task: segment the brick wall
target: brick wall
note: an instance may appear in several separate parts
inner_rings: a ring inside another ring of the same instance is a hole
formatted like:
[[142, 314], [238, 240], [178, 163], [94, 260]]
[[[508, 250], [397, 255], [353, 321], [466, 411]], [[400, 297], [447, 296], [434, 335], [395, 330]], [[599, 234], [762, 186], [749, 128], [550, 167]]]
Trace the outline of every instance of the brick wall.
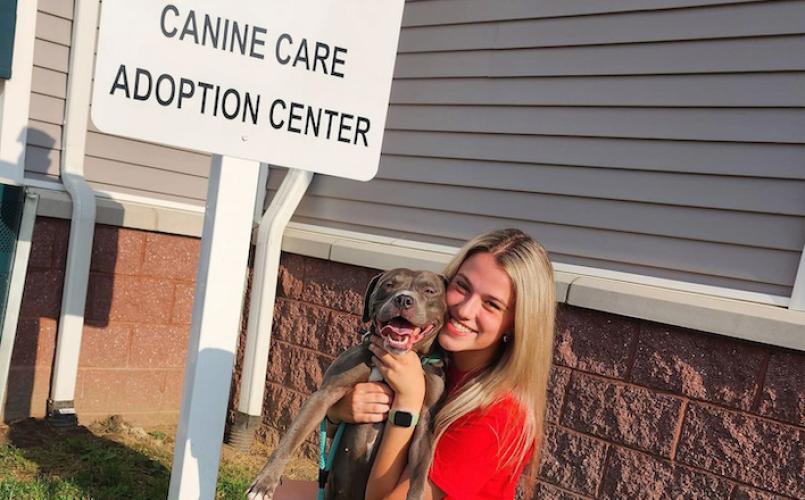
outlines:
[[[664, 497], [697, 498], [753, 498], [805, 497], [805, 354], [629, 318], [571, 307], [560, 307], [546, 431], [536, 497], [554, 499]], [[375, 270], [284, 254], [281, 265], [261, 436], [272, 443], [287, 426], [308, 394], [316, 388], [327, 365], [339, 352], [356, 342], [363, 291]], [[312, 437], [305, 452], [313, 457], [317, 452]]]
[[[95, 233], [75, 400], [80, 421], [87, 422], [112, 414], [119, 414], [136, 423], [144, 424], [176, 422], [178, 415], [199, 248], [199, 239], [98, 225]], [[4, 418], [9, 421], [30, 416], [44, 416], [46, 409], [61, 301], [69, 230], [69, 221], [39, 217], [36, 221], [9, 381], [9, 391]]]

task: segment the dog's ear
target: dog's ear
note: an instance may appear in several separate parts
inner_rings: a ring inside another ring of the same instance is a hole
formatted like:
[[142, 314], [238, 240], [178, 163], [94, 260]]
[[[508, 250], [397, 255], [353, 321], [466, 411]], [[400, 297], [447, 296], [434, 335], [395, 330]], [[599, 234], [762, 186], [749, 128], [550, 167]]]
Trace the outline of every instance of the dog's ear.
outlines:
[[446, 291], [450, 281], [446, 276], [442, 274], [438, 274], [439, 278], [440, 277], [443, 282]]
[[370, 302], [371, 296], [379, 280], [382, 275], [382, 273], [373, 277], [370, 281], [367, 287], [364, 298], [364, 305], [362, 317], [362, 322], [366, 323], [370, 320], [371, 316], [371, 304]]

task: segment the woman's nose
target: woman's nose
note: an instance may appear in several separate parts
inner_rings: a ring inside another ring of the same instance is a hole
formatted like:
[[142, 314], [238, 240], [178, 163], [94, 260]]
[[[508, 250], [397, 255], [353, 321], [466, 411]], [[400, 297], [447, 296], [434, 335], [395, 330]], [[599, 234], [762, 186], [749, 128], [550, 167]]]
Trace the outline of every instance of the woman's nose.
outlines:
[[456, 311], [461, 319], [470, 319], [474, 317], [477, 309], [478, 302], [475, 296], [469, 295], [457, 306]]

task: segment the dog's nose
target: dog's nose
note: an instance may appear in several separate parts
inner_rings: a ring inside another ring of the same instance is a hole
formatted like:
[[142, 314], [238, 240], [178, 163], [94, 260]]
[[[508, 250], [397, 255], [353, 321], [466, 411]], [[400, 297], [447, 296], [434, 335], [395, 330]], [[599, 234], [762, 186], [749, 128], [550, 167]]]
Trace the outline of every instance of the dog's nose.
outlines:
[[414, 299], [409, 295], [402, 294], [395, 297], [394, 302], [395, 306], [402, 309], [407, 309], [411, 308], [414, 304]]

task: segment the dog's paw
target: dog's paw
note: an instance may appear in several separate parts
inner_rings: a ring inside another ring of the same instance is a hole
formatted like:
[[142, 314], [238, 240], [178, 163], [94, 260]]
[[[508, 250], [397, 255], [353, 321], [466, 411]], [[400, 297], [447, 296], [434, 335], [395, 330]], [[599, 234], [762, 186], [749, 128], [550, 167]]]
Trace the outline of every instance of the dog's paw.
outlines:
[[247, 500], [272, 500], [274, 492], [279, 481], [275, 480], [267, 476], [261, 476], [255, 480], [246, 492]]

